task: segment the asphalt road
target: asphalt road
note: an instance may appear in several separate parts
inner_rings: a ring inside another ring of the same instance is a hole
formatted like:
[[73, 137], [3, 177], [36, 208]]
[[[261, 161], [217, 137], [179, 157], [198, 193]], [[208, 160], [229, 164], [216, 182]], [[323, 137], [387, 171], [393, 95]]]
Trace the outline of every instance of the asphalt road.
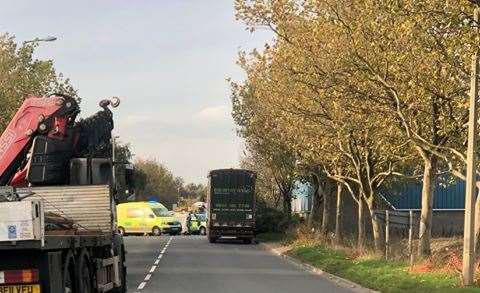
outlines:
[[310, 273], [291, 263], [262, 249], [259, 245], [248, 245], [237, 243], [222, 243], [210, 244], [205, 237], [197, 236], [163, 236], [159, 237], [126, 237], [127, 259], [127, 281], [130, 293], [155, 293], [159, 292], [178, 293], [270, 293], [292, 292], [296, 293], [319, 292], [354, 292], [349, 289], [338, 285], [328, 278]]

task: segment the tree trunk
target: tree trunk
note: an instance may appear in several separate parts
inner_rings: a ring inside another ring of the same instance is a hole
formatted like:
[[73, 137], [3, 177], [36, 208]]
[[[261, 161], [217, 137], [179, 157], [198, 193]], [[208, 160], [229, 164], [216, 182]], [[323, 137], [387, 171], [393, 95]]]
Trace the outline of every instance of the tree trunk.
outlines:
[[480, 234], [480, 186], [479, 188], [480, 183], [478, 180], [476, 184], [477, 190], [477, 195], [475, 207], [475, 247], [475, 255], [477, 258], [480, 252], [480, 240], [479, 242]]
[[358, 231], [357, 246], [360, 250], [365, 248], [366, 240], [365, 230], [364, 219], [364, 205], [363, 200], [361, 196], [359, 196], [358, 201]]
[[374, 247], [376, 252], [379, 253], [383, 253], [384, 249], [384, 242], [383, 238], [382, 227], [379, 221], [375, 216], [374, 211], [375, 213], [375, 206], [374, 197], [370, 196], [368, 200], [366, 200], [369, 212], [371, 219], [372, 228], [374, 241]]
[[424, 156], [424, 172], [423, 176], [422, 197], [422, 202], [420, 222], [419, 233], [419, 245], [418, 250], [419, 256], [423, 257], [430, 255], [431, 251], [430, 247], [432, 223], [434, 191], [435, 187], [436, 179], [435, 172], [436, 174], [437, 161], [436, 157], [431, 155], [429, 156]]
[[310, 213], [308, 221], [308, 227], [309, 229], [316, 228], [320, 222], [321, 209], [322, 197], [321, 184], [319, 179], [317, 175], [313, 175], [314, 186], [314, 192], [312, 196], [312, 204]]
[[289, 217], [290, 217], [292, 212], [291, 203], [291, 194], [286, 192], [284, 192], [283, 195], [283, 212]]
[[323, 235], [327, 235], [329, 231], [330, 226], [331, 212], [331, 204], [332, 194], [330, 189], [329, 182], [326, 182], [323, 194], [323, 208], [322, 217], [321, 234]]
[[343, 236], [342, 233], [342, 217], [343, 201], [342, 194], [343, 190], [343, 186], [341, 183], [337, 183], [337, 197], [335, 223], [335, 236], [334, 240], [336, 245], [337, 245], [341, 244]]

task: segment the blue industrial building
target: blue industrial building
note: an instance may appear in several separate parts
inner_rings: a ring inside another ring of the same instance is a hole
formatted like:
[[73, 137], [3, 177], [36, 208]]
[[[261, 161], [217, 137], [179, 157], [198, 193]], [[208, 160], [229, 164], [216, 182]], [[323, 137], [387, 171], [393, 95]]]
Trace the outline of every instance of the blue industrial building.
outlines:
[[292, 191], [292, 212], [300, 214], [307, 214], [310, 212], [312, 203], [312, 197], [314, 190], [313, 186], [307, 182], [296, 181], [294, 184], [294, 187]]
[[[433, 206], [434, 210], [463, 210], [465, 205], [465, 182], [459, 179], [447, 177], [443, 177], [438, 179], [434, 193], [434, 201]], [[422, 183], [418, 181], [409, 181], [411, 182], [396, 184], [383, 189], [380, 193], [391, 206], [392, 209], [399, 210], [421, 210]]]

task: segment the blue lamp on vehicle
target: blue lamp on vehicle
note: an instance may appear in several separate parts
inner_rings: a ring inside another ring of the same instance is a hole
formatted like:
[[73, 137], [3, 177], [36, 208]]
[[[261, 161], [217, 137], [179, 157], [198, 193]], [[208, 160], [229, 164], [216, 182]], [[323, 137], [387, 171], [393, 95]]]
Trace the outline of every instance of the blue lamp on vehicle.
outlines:
[[158, 202], [158, 198], [155, 196], [152, 196], [148, 197], [147, 201], [151, 203], [156, 203]]

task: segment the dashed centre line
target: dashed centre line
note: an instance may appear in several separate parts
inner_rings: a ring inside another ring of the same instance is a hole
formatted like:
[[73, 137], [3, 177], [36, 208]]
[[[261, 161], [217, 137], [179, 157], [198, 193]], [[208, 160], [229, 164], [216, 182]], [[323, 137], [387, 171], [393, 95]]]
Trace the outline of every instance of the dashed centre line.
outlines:
[[139, 286], [138, 285], [138, 290], [142, 290], [146, 285], [146, 282], [141, 282]]
[[138, 285], [137, 290], [137, 291], [133, 293], [140, 293], [139, 291], [144, 289], [148, 282], [151, 278], [152, 277], [152, 273], [154, 273], [158, 265], [166, 250], [170, 244], [173, 238], [173, 236], [170, 236], [170, 237], [158, 256], [156, 260], [154, 261], [154, 265], [150, 268], [149, 273], [145, 276], [144, 281], [143, 281]]

